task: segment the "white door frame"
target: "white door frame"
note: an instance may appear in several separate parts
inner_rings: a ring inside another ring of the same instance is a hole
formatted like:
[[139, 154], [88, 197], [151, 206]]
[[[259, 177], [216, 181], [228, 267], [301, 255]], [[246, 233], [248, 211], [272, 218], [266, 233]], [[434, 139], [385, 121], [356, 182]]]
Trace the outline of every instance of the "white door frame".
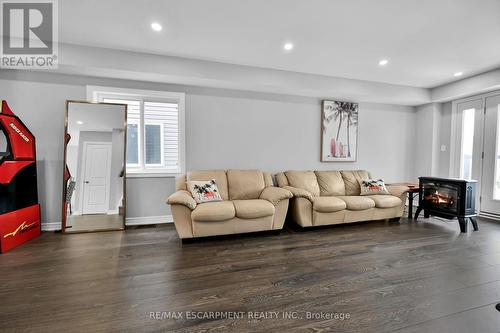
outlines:
[[[449, 176], [458, 178], [461, 176], [462, 166], [461, 155], [462, 157], [462, 138], [463, 122], [462, 115], [457, 108], [465, 103], [475, 107], [474, 103], [479, 102], [480, 112], [484, 112], [484, 99], [480, 96], [476, 96], [451, 102], [452, 104], [451, 127], [450, 150], [450, 163]], [[477, 147], [475, 144], [474, 149], [482, 149], [482, 147]], [[484, 120], [482, 117], [479, 122], [482, 124]], [[482, 126], [480, 130], [482, 131]]]
[[[104, 145], [109, 146], [112, 152], [112, 142], [105, 142], [83, 141], [82, 164], [82, 169], [80, 182], [81, 194], [80, 192], [79, 204], [81, 215], [84, 215], [84, 181], [86, 177], [85, 173], [86, 169], [87, 149], [88, 145]], [[108, 181], [108, 185], [110, 185], [111, 179], [111, 160], [108, 164], [108, 171], [107, 175]], [[108, 186], [106, 196], [108, 204], [108, 207], [106, 211], [109, 211], [110, 190], [110, 186]]]
[[[450, 154], [449, 177], [460, 177], [461, 168], [462, 138], [462, 116], [458, 110], [458, 105], [465, 103], [473, 102], [476, 100], [481, 100], [481, 114], [479, 127], [475, 125], [475, 131], [479, 129], [482, 136], [480, 140], [480, 145], [474, 145], [474, 150], [479, 148], [480, 155], [483, 156], [484, 150], [484, 133], [486, 105], [486, 98], [500, 95], [500, 90], [496, 90], [491, 92], [472, 96], [452, 101], [451, 127], [450, 140]], [[476, 209], [479, 215], [490, 216], [492, 214], [483, 214], [481, 211], [481, 205], [480, 198], [482, 194], [483, 172], [483, 158], [481, 157], [479, 161], [479, 166], [480, 174], [478, 178], [478, 183], [476, 189]]]
[[[484, 108], [484, 115], [483, 150], [481, 174], [481, 183], [485, 183], [485, 186], [481, 188], [481, 192], [479, 194], [482, 199], [481, 204], [481, 210], [483, 209], [483, 205], [489, 200], [483, 197], [483, 190], [489, 192], [490, 188], [484, 180], [488, 174], [484, 171], [485, 166], [488, 167], [488, 165], [484, 163], [485, 159], [489, 154], [488, 154], [487, 148], [491, 148], [491, 146], [487, 147], [486, 144], [487, 144], [486, 139], [487, 126], [492, 126], [495, 130], [496, 136], [493, 140], [493, 151], [494, 157], [493, 162], [494, 166], [493, 171], [491, 175], [492, 177], [491, 181], [495, 182], [495, 177], [497, 161], [496, 157], [498, 148], [497, 145], [499, 132], [498, 121], [499, 114], [496, 115], [496, 120], [494, 124], [486, 124], [488, 113], [487, 114], [488, 106], [487, 102], [488, 98], [500, 98], [500, 91], [495, 94], [485, 97]], [[484, 207], [485, 212], [482, 212], [485, 216], [498, 217], [500, 213], [496, 211], [498, 208], [498, 203], [494, 203], [497, 207]], [[494, 184], [491, 188], [491, 192], [486, 196], [491, 197], [491, 199], [488, 204], [491, 204], [491, 201], [499, 201], [493, 198], [494, 190]], [[491, 141], [487, 143], [491, 145]], [[485, 211], [490, 209], [492, 211]], [[490, 140], [493, 138], [489, 137]], [[495, 106], [492, 107], [495, 109]]]

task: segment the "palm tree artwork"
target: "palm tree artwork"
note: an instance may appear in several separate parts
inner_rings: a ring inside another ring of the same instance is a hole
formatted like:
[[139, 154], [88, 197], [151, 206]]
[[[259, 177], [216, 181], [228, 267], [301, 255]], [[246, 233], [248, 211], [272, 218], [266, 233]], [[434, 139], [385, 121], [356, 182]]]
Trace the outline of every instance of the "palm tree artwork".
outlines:
[[350, 136], [350, 127], [352, 126], [356, 126], [357, 128], [358, 118], [358, 104], [356, 103], [347, 103], [349, 104], [346, 110], [347, 118], [346, 123], [347, 121], [347, 157], [350, 158], [352, 157], [351, 153]]
[[336, 101], [329, 101], [325, 100], [323, 103], [322, 140], [322, 161], [355, 161], [356, 157], [357, 143], [358, 111], [359, 107], [357, 103]]

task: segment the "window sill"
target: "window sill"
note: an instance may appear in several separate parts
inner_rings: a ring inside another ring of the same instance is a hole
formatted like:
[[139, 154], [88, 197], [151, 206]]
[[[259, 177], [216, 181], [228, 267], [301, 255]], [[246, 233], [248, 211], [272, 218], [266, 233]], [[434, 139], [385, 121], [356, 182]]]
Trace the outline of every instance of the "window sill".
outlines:
[[174, 178], [182, 174], [183, 173], [175, 172], [132, 172], [128, 171], [126, 174], [126, 178]]

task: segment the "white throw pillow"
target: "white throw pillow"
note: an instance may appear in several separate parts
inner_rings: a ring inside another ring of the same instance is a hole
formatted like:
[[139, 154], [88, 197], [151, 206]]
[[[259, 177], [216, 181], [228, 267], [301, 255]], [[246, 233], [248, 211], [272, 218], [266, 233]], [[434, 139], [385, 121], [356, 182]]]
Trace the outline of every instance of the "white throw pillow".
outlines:
[[216, 201], [222, 201], [221, 195], [214, 179], [207, 181], [187, 181], [187, 187], [190, 192], [197, 203], [200, 203]]
[[369, 195], [386, 194], [390, 194], [387, 189], [385, 185], [384, 180], [380, 179], [377, 180], [373, 179], [369, 179], [365, 180], [359, 180], [361, 191], [360, 195]]

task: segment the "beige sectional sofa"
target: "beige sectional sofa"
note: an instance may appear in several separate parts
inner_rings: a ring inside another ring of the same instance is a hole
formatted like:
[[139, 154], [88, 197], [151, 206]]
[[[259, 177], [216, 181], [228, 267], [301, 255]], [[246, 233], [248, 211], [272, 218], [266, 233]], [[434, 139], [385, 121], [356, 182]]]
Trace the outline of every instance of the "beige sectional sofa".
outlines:
[[292, 192], [294, 196], [291, 202], [291, 215], [295, 222], [304, 227], [338, 224], [363, 221], [386, 219], [399, 219], [403, 215], [406, 199], [407, 187], [399, 186], [386, 186], [391, 195], [377, 195], [361, 196], [359, 180], [373, 178], [367, 171], [359, 170], [355, 171], [288, 171], [276, 174], [276, 179], [279, 186]]
[[[212, 171], [192, 171], [176, 179], [176, 192], [169, 197], [167, 202], [172, 206], [172, 211], [175, 227], [181, 239], [271, 230], [279, 230], [283, 228], [288, 206], [292, 193], [288, 190], [273, 186], [271, 175], [257, 170], [216, 170]], [[223, 201], [197, 204], [191, 194], [187, 189], [187, 181], [205, 181], [215, 179]]]

